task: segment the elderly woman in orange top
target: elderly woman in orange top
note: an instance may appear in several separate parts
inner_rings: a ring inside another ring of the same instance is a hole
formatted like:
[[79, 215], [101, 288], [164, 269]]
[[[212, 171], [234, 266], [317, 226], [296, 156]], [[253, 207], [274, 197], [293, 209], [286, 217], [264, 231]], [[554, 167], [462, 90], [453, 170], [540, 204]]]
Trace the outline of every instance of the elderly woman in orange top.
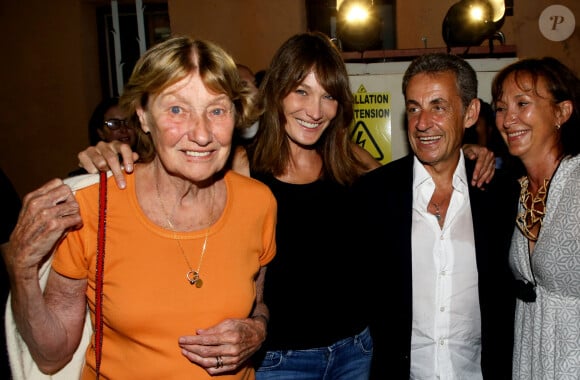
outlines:
[[[223, 379], [254, 379], [254, 370], [248, 359], [264, 338], [268, 316], [262, 301], [262, 289], [266, 264], [275, 256], [276, 201], [269, 189], [259, 182], [226, 169], [234, 128], [250, 124], [255, 118], [250, 96], [240, 80], [233, 60], [220, 48], [210, 42], [183, 37], [174, 37], [148, 50], [138, 62], [121, 98], [121, 105], [140, 126], [140, 161], [132, 174], [127, 176], [127, 192], [109, 185], [106, 221], [106, 251], [103, 286], [103, 341], [100, 368], [96, 365], [94, 338], [87, 349], [80, 379], [95, 379], [98, 375], [108, 379], [207, 379], [219, 373]], [[87, 306], [95, 321], [95, 277], [99, 188], [94, 184], [73, 192], [60, 180], [56, 179], [25, 197], [23, 211], [4, 257], [10, 274], [12, 310], [16, 324], [35, 362], [43, 373], [53, 373], [65, 366], [79, 345]], [[38, 267], [52, 252], [55, 245], [56, 251], [44, 293], [39, 285]]]

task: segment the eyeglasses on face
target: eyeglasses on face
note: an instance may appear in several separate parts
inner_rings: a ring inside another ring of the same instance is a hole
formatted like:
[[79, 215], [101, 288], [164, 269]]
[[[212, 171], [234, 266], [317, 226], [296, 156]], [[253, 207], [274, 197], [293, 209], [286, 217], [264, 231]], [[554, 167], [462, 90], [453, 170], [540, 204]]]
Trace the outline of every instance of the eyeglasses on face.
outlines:
[[109, 119], [104, 121], [104, 126], [105, 126], [112, 130], [116, 130], [121, 128], [122, 127], [128, 127], [129, 124], [127, 120], [123, 119]]

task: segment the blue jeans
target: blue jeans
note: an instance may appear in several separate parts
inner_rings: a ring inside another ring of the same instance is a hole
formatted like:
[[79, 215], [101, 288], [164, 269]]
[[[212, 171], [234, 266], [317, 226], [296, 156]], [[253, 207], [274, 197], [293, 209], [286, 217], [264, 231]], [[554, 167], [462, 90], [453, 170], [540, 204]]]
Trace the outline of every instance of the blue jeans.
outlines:
[[256, 380], [368, 380], [370, 371], [373, 348], [373, 344], [369, 329], [365, 328], [360, 334], [338, 341], [330, 346], [303, 350], [268, 351], [256, 372]]

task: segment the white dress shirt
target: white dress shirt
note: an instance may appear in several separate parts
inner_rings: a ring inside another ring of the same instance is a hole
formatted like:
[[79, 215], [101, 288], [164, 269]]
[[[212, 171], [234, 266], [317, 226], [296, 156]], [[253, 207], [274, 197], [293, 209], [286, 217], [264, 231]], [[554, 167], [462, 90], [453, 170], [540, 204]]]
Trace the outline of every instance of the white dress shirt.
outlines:
[[480, 362], [481, 354], [481, 323], [478, 290], [478, 284], [472, 216], [469, 200], [468, 182], [462, 153], [453, 178], [453, 192], [442, 229], [435, 216], [426, 210], [435, 188], [432, 178], [416, 157], [414, 164], [412, 241], [412, 267], [413, 313], [411, 347], [411, 379], [425, 380], [434, 379], [448, 380], [457, 379], [475, 380], [482, 379]]

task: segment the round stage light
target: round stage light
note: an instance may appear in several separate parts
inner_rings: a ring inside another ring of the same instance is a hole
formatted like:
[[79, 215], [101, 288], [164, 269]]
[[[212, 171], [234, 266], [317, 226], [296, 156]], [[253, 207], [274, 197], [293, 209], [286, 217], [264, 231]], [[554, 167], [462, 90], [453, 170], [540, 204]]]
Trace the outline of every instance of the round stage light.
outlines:
[[380, 34], [381, 30], [381, 22], [372, 0], [344, 0], [338, 10], [336, 28], [337, 36], [344, 51], [363, 51], [373, 49], [380, 49], [382, 43]]

